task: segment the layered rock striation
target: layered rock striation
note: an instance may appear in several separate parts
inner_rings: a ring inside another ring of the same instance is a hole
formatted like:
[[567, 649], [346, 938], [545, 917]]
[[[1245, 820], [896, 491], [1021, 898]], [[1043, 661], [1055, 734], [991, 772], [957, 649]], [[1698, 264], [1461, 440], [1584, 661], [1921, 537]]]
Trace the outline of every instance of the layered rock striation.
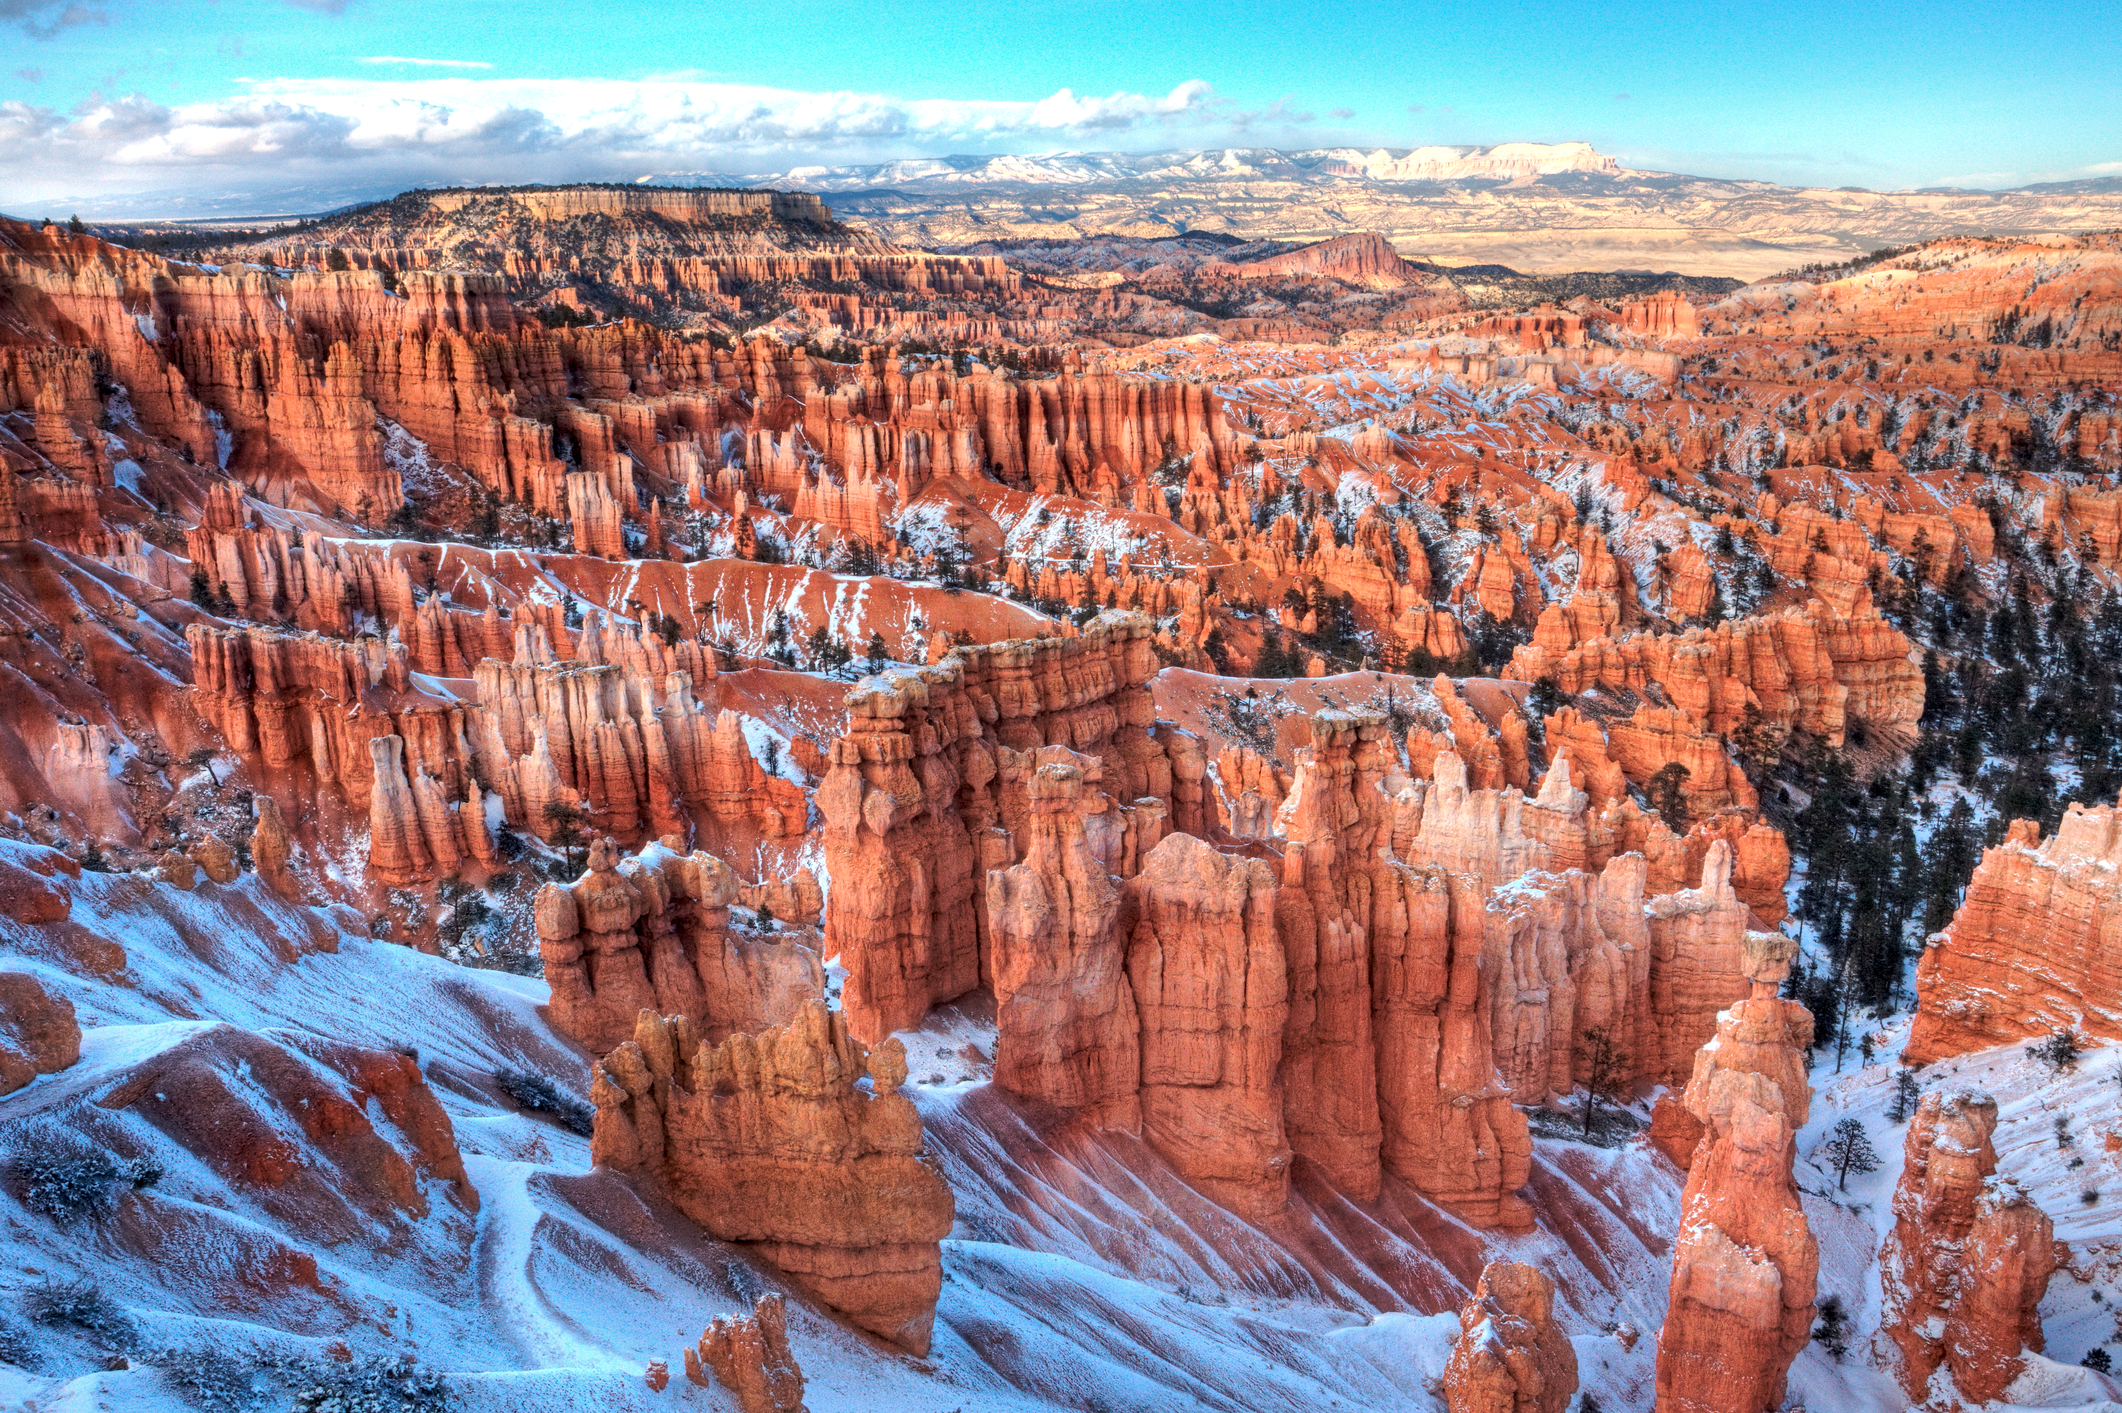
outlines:
[[1906, 1052], [1910, 1063], [1920, 1063], [2069, 1029], [2102, 1039], [2122, 1039], [2122, 953], [2111, 940], [2122, 919], [2122, 808], [2071, 804], [2052, 837], [2042, 840], [2034, 821], [2014, 820], [2003, 842], [1985, 853], [1948, 928], [1930, 938], [1916, 971], [1919, 1006]]
[[1782, 1406], [1789, 1367], [1810, 1339], [1819, 1258], [1793, 1175], [1796, 1133], [1806, 1120], [1811, 1093], [1804, 1066], [1813, 1024], [1803, 1004], [1778, 999], [1776, 992], [1795, 952], [1794, 942], [1756, 934], [1748, 950], [1752, 994], [1718, 1016], [1716, 1038], [1700, 1050], [1682, 1102], [1703, 1133], [1688, 1170], [1665, 1324], [1660, 1332], [1656, 1382], [1659, 1413], [1755, 1413]]
[[1577, 1389], [1579, 1370], [1575, 1349], [1554, 1316], [1555, 1284], [1536, 1268], [1516, 1262], [1492, 1261], [1483, 1270], [1472, 1295], [1459, 1312], [1461, 1331], [1454, 1343], [1443, 1376], [1445, 1404], [1450, 1413], [1564, 1413]]
[[597, 1110], [592, 1146], [595, 1162], [658, 1180], [678, 1209], [718, 1239], [745, 1245], [783, 1271], [790, 1281], [862, 1328], [919, 1355], [928, 1350], [942, 1274], [939, 1242], [950, 1230], [954, 1209], [948, 1185], [924, 1154], [920, 1117], [898, 1089], [907, 1074], [903, 1047], [894, 1039], [871, 1051], [854, 1039], [841, 1015], [814, 999], [785, 1026], [707, 1044], [689, 1019], [641, 1013], [634, 1038], [615, 1048], [594, 1069], [592, 1091]]
[[1938, 1371], [1945, 1370], [1959, 1396], [1978, 1404], [2000, 1399], [2024, 1366], [2024, 1351], [2044, 1349], [2039, 1307], [2056, 1264], [2052, 1221], [2013, 1183], [1995, 1177], [1997, 1105], [1987, 1095], [1972, 1091], [1933, 1091], [1923, 1096], [1907, 1130], [1904, 1171], [1893, 1196], [1894, 1226], [1879, 1254], [1884, 1297], [1880, 1332], [1892, 1350], [1903, 1389], [1913, 1401], [1935, 1398]]
[[683, 854], [663, 843], [623, 859], [611, 839], [592, 844], [583, 876], [570, 886], [547, 884], [535, 897], [534, 912], [554, 1024], [593, 1053], [604, 1053], [632, 1038], [641, 1011], [690, 1017], [703, 1040], [713, 1043], [735, 1032], [755, 1033], [786, 1024], [825, 989], [818, 954], [797, 942], [732, 932], [728, 910], [739, 886], [727, 864], [706, 853]]

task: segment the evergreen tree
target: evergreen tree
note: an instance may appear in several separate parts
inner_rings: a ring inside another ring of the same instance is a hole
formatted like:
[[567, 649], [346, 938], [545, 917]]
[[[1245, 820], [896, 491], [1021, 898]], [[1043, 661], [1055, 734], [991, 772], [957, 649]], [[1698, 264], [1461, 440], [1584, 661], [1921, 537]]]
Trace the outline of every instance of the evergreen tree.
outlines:
[[1980, 852], [1973, 811], [1966, 796], [1957, 797], [1951, 810], [1930, 836], [1922, 865], [1926, 883], [1923, 924], [1926, 935], [1946, 928], [1957, 909]]
[[1879, 1156], [1870, 1141], [1862, 1122], [1854, 1117], [1846, 1117], [1835, 1124], [1828, 1139], [1824, 1141], [1814, 1156], [1816, 1161], [1837, 1173], [1839, 1189], [1846, 1190], [1846, 1177], [1852, 1172], [1862, 1175], [1876, 1171], [1880, 1164]]
[[1895, 1093], [1887, 1111], [1888, 1118], [1895, 1123], [1905, 1123], [1914, 1113], [1921, 1096], [1921, 1089], [1914, 1069], [1902, 1068], [1895, 1075]]
[[1689, 809], [1684, 787], [1690, 773], [1685, 764], [1676, 761], [1668, 763], [1652, 775], [1646, 785], [1646, 791], [1650, 804], [1674, 834], [1685, 835], [1689, 826]]

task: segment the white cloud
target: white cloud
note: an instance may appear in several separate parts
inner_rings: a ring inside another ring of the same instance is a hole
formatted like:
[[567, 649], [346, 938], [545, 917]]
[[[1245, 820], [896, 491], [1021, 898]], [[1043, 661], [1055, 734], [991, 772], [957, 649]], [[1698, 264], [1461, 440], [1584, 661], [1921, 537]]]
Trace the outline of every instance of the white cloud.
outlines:
[[491, 62], [481, 61], [401, 56], [365, 56], [358, 61], [366, 65], [390, 65], [464, 70], [491, 70], [494, 66]]
[[[1080, 95], [1066, 88], [1038, 101], [909, 98], [855, 91], [810, 92], [683, 78], [632, 80], [487, 78], [438, 74], [401, 79], [253, 79], [239, 97], [167, 108], [140, 96], [97, 101], [65, 114], [19, 101], [0, 103], [0, 204], [19, 210], [62, 194], [317, 188], [318, 183], [386, 190], [416, 184], [627, 179], [646, 169], [738, 173], [778, 170], [807, 161], [848, 162], [1096, 142], [1102, 146], [1210, 141], [1264, 116], [1233, 112], [1203, 80], [1185, 80], [1165, 94]], [[436, 66], [469, 62], [378, 57], [375, 61]]]

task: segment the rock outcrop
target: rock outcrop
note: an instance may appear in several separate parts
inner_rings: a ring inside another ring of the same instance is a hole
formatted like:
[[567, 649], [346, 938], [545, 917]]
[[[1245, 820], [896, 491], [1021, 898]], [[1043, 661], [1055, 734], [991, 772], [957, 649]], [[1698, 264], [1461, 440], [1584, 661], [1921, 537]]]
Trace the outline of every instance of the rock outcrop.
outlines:
[[270, 795], [257, 795], [254, 800], [257, 818], [250, 841], [253, 863], [258, 875], [273, 891], [289, 901], [306, 901], [304, 889], [290, 869], [293, 852], [293, 844], [278, 806]]
[[1660, 1334], [1656, 1382], [1659, 1413], [1757, 1413], [1782, 1406], [1790, 1365], [1810, 1339], [1819, 1256], [1793, 1178], [1796, 1130], [1805, 1122], [1810, 1096], [1804, 1060], [1811, 1038], [1811, 1014], [1801, 1005], [1775, 996], [1795, 951], [1794, 943], [1757, 934], [1749, 942], [1748, 974], [1753, 994], [1718, 1017], [1716, 1038], [1699, 1052], [1682, 1102], [1705, 1132], [1693, 1155], [1685, 1189], [1666, 1319]]
[[2122, 956], [2111, 940], [2122, 919], [2122, 808], [2070, 805], [2053, 836], [2043, 841], [2034, 821], [2014, 820], [2003, 842], [1983, 854], [1950, 927], [1931, 937], [1917, 969], [1918, 1010], [1906, 1052], [1914, 1064], [2069, 1029], [2105, 1040], [2122, 1039]]
[[967, 993], [992, 973], [984, 931], [985, 872], [1012, 863], [1023, 851], [1011, 840], [1000, 751], [1030, 752], [1056, 745], [1099, 760], [1103, 792], [1120, 801], [1154, 800], [1168, 813], [1173, 792], [1170, 761], [1150, 733], [1155, 711], [1145, 684], [1155, 670], [1148, 620], [1130, 612], [1103, 615], [1075, 639], [1035, 639], [956, 648], [934, 665], [869, 679], [848, 697], [848, 732], [835, 743], [817, 797], [832, 888], [824, 920], [826, 945], [848, 969], [843, 1005], [855, 1033], [873, 1041], [916, 1024], [931, 1006]]
[[[1840, 747], [1852, 718], [1889, 730], [1910, 727], [1921, 714], [1924, 688], [1907, 639], [1866, 602], [1864, 616], [1846, 616], [1815, 600], [1806, 610], [1792, 609], [1674, 635], [1642, 634], [1568, 642], [1569, 622], [1556, 608], [1551, 631], [1515, 653], [1509, 675], [1529, 682], [1546, 676], [1571, 695], [1593, 688], [1641, 693], [1657, 689], [1699, 730], [1727, 738], [1746, 726], [1750, 706], [1759, 725], [1780, 735], [1799, 729]], [[1646, 755], [1638, 766], [1663, 764]]]
[[1028, 816], [1018, 832], [1023, 861], [986, 875], [986, 910], [993, 982], [998, 1011], [994, 1082], [1017, 1095], [1063, 1109], [1080, 1110], [1102, 1125], [1133, 1129], [1141, 1122], [1137, 1093], [1141, 1076], [1137, 1006], [1127, 972], [1119, 890], [1088, 845], [1082, 815], [1086, 785], [1078, 766], [1059, 762], [1040, 766], [1028, 782]]
[[1454, 1343], [1443, 1377], [1445, 1404], [1450, 1413], [1564, 1413], [1577, 1389], [1579, 1372], [1575, 1349], [1554, 1317], [1554, 1284], [1536, 1268], [1516, 1262], [1492, 1261], [1483, 1270], [1471, 1298], [1460, 1310], [1461, 1331]]
[[1125, 883], [1127, 970], [1140, 1020], [1142, 1136], [1189, 1182], [1239, 1214], [1258, 1220], [1280, 1210], [1286, 1201], [1291, 1153], [1284, 1129], [1284, 1099], [1278, 1072], [1288, 1006], [1284, 951], [1275, 927], [1275, 879], [1266, 863], [1223, 854], [1189, 834], [1169, 834]]
[[1884, 1297], [1880, 1332], [1897, 1357], [1900, 1384], [1913, 1402], [1937, 1398], [1937, 1372], [1945, 1369], [1958, 1396], [1977, 1404], [1999, 1399], [2024, 1367], [2023, 1351], [2044, 1349], [2039, 1307], [2056, 1264], [2052, 1222], [2014, 1183], [1994, 1177], [1998, 1159], [1993, 1142], [1998, 1106], [1987, 1095], [1971, 1091], [1929, 1092], [1921, 1098], [1905, 1139], [1906, 1164], [1892, 1200], [1895, 1224], [1879, 1254]]
[[678, 1209], [720, 1240], [744, 1244], [781, 1269], [793, 1283], [863, 1328], [918, 1354], [927, 1353], [942, 1276], [939, 1241], [950, 1231], [954, 1209], [948, 1185], [924, 1155], [920, 1116], [898, 1089], [907, 1074], [903, 1047], [894, 1039], [869, 1052], [851, 1034], [842, 1016], [814, 999], [787, 1026], [705, 1044], [689, 1019], [641, 1013], [634, 1039], [617, 1047], [596, 1066], [591, 1093], [597, 1109], [591, 1152], [596, 1163], [659, 1180]]
[[771, 1293], [759, 1295], [753, 1315], [716, 1318], [701, 1336], [696, 1346], [683, 1351], [687, 1381], [698, 1387], [708, 1387], [711, 1379], [733, 1393], [741, 1413], [804, 1413], [804, 1379], [787, 1337], [785, 1304], [782, 1297]]
[[0, 971], [0, 1096], [19, 1090], [41, 1075], [54, 1073], [75, 1064], [80, 1054], [81, 1032], [73, 1006], [65, 997], [51, 994], [36, 978], [24, 972]]
[[735, 876], [724, 862], [705, 853], [681, 854], [667, 844], [654, 844], [633, 857], [621, 858], [613, 840], [593, 842], [584, 875], [570, 886], [548, 884], [536, 894], [534, 912], [555, 1025], [594, 1053], [610, 1050], [633, 1036], [640, 1012], [690, 1016], [709, 1043], [736, 1032], [754, 1033], [789, 1022], [809, 1000], [824, 995], [823, 969], [816, 953], [798, 943], [732, 932], [728, 909], [737, 891]]

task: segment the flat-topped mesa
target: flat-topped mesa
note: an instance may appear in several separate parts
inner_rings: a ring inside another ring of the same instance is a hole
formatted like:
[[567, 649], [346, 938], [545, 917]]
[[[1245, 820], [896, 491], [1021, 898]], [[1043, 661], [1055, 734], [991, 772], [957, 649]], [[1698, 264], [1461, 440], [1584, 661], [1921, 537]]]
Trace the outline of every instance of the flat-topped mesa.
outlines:
[[848, 732], [834, 743], [816, 800], [825, 821], [824, 848], [831, 889], [824, 924], [828, 951], [839, 953], [848, 971], [843, 1004], [855, 1034], [876, 1039], [917, 1024], [931, 1006], [963, 995], [989, 974], [983, 930], [984, 873], [1019, 856], [1002, 808], [1000, 747], [1024, 753], [1059, 745], [1099, 760], [1101, 785], [1118, 801], [1154, 800], [1168, 812], [1172, 796], [1171, 766], [1161, 743], [1148, 734], [1155, 712], [1146, 685], [1156, 669], [1150, 621], [1138, 614], [1107, 612], [1075, 639], [1032, 639], [956, 648], [935, 664], [868, 679], [848, 696]]
[[1083, 821], [1086, 787], [1079, 767], [1058, 762], [1041, 766], [1029, 781], [1029, 816], [1018, 836], [1023, 861], [987, 874], [985, 884], [991, 968], [998, 1011], [994, 1082], [1015, 1094], [1060, 1108], [1083, 1111], [1102, 1125], [1135, 1130], [1141, 1121], [1137, 1094], [1140, 1078], [1137, 1008], [1126, 970], [1120, 893], [1087, 842]]
[[2024, 1351], [2044, 1349], [2039, 1308], [2056, 1263], [2052, 1223], [2013, 1183], [1997, 1179], [1993, 1135], [1999, 1114], [1994, 1099], [1977, 1091], [1934, 1091], [1924, 1094], [1906, 1132], [1904, 1170], [1891, 1202], [1896, 1221], [1879, 1254], [1883, 1293], [1881, 1331], [1897, 1358], [1898, 1377], [1913, 1402], [1935, 1397], [1941, 1367], [1959, 1396], [1975, 1404], [1999, 1400], [2024, 1367]]
[[785, 1023], [825, 990], [822, 966], [814, 950], [797, 943], [731, 933], [728, 908], [739, 890], [736, 876], [723, 861], [705, 853], [681, 854], [673, 840], [647, 847], [634, 857], [621, 858], [612, 839], [593, 842], [584, 875], [571, 885], [546, 884], [535, 898], [535, 917], [555, 1025], [593, 1053], [605, 1053], [632, 1036], [641, 1011], [694, 1017], [703, 1039], [713, 1042], [735, 1032], [753, 1033]]
[[556, 222], [594, 215], [652, 214], [675, 223], [767, 215], [782, 220], [831, 223], [831, 213], [823, 199], [811, 193], [742, 189], [572, 185], [548, 187], [414, 191], [397, 198], [398, 202], [422, 201], [437, 212], [451, 213], [477, 201], [499, 195], [541, 220]]
[[1450, 1413], [1564, 1413], [1578, 1388], [1579, 1368], [1575, 1349], [1553, 1314], [1555, 1284], [1535, 1267], [1514, 1262], [1493, 1261], [1485, 1265], [1473, 1293], [1459, 1313], [1461, 1330], [1454, 1342], [1443, 1377], [1445, 1404]]
[[1810, 1338], [1819, 1256], [1793, 1180], [1796, 1130], [1805, 1122], [1810, 1096], [1804, 1058], [1811, 1041], [1811, 1015], [1800, 1003], [1776, 999], [1774, 991], [1796, 948], [1787, 938], [1749, 940], [1748, 978], [1754, 993], [1718, 1017], [1716, 1038], [1700, 1050], [1682, 1103], [1704, 1133], [1692, 1156], [1682, 1207], [1666, 1321], [1660, 1335], [1656, 1380], [1658, 1413], [1755, 1413], [1782, 1405], [1790, 1365]]
[[690, 1019], [641, 1013], [634, 1039], [615, 1048], [593, 1071], [592, 1097], [598, 1106], [591, 1150], [596, 1163], [660, 1180], [674, 1205], [717, 1239], [748, 1245], [796, 1284], [864, 1329], [922, 1356], [928, 1349], [941, 1279], [940, 1241], [950, 1231], [955, 1207], [947, 1184], [925, 1155], [919, 1114], [898, 1088], [906, 1076], [904, 1047], [895, 1039], [869, 1052], [850, 1033], [841, 1015], [814, 999], [786, 1027], [730, 1037], [712, 1048], [699, 1040]]
[[1223, 854], [1189, 834], [1171, 834], [1146, 855], [1138, 873], [1124, 884], [1127, 968], [1140, 1020], [1141, 1108], [1143, 1136], [1187, 1181], [1242, 1216], [1260, 1220], [1280, 1210], [1286, 1202], [1291, 1154], [1284, 1127], [1284, 1096], [1278, 1072], [1288, 1008], [1285, 954], [1275, 926], [1275, 876], [1266, 863]]
[[2122, 808], [2070, 804], [2054, 835], [2043, 842], [2033, 820], [2013, 820], [2004, 842], [1984, 853], [1950, 927], [1930, 938], [1917, 969], [1918, 1010], [1906, 1052], [1910, 1063], [1921, 1063], [2073, 1028], [2098, 1039], [2122, 1039], [2122, 952], [2111, 941], [2122, 913]]

